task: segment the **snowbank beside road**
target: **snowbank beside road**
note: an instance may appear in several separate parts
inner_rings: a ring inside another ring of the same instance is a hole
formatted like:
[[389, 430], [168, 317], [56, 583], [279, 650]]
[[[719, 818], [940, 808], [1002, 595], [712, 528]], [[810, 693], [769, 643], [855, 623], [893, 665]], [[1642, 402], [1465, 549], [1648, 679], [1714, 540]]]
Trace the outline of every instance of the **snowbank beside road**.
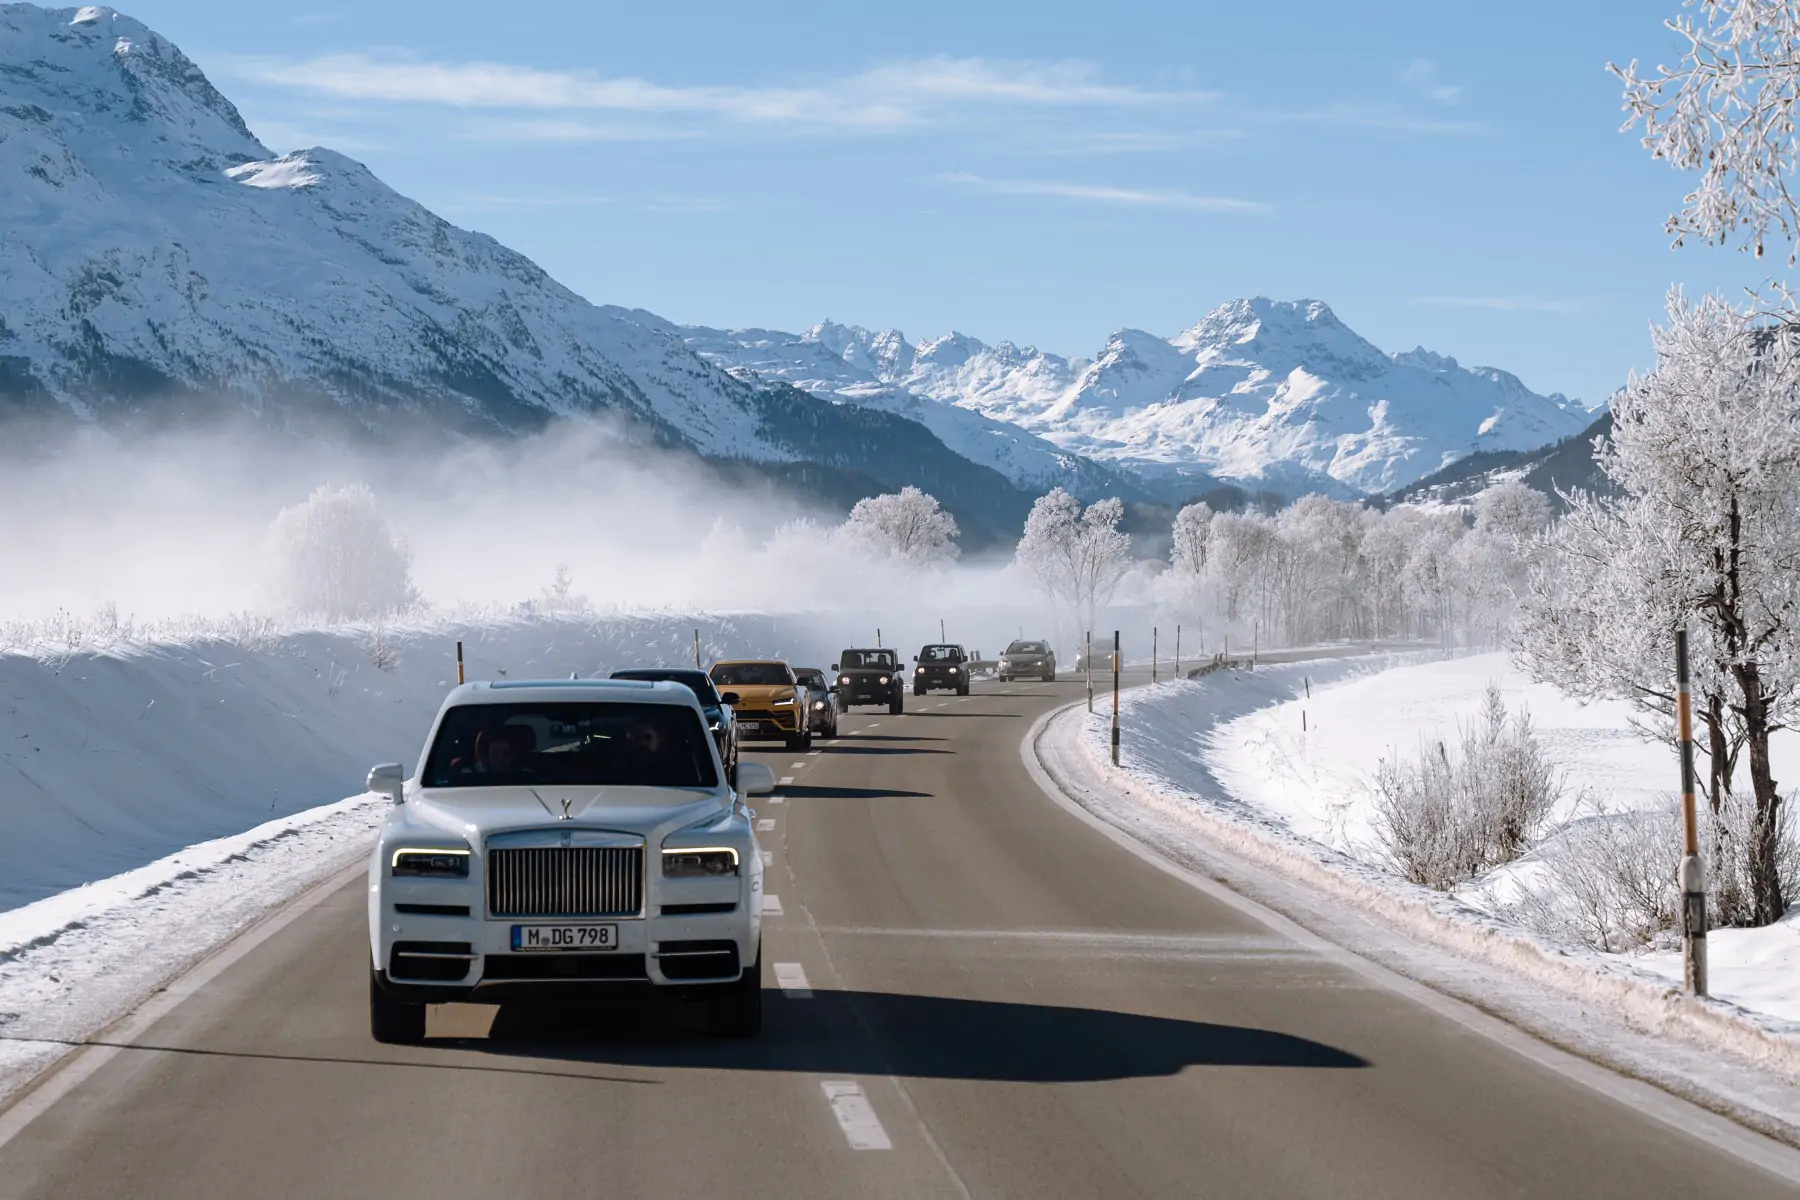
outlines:
[[[1374, 775], [1381, 759], [1414, 757], [1421, 746], [1454, 741], [1459, 723], [1474, 722], [1488, 684], [1496, 685], [1510, 710], [1529, 709], [1540, 742], [1566, 778], [1566, 790], [1552, 822], [1567, 821], [1584, 813], [1633, 811], [1666, 805], [1678, 790], [1678, 765], [1670, 747], [1639, 737], [1629, 726], [1630, 708], [1621, 701], [1581, 705], [1549, 686], [1530, 682], [1499, 653], [1408, 666], [1321, 686], [1308, 698], [1290, 698], [1218, 726], [1199, 739], [1201, 759], [1232, 797], [1279, 820], [1287, 829], [1365, 862], [1382, 861], [1370, 824], [1375, 805]], [[1788, 920], [1764, 930], [1717, 930], [1709, 937], [1710, 981], [1714, 996], [1774, 1016], [1800, 1022], [1800, 924]], [[1512, 894], [1514, 880], [1534, 874], [1537, 860], [1529, 856], [1458, 890], [1460, 900], [1483, 909]], [[1800, 734], [1778, 733], [1770, 745], [1776, 778], [1800, 779]], [[1679, 954], [1663, 953], [1616, 956], [1675, 983], [1681, 979]]]

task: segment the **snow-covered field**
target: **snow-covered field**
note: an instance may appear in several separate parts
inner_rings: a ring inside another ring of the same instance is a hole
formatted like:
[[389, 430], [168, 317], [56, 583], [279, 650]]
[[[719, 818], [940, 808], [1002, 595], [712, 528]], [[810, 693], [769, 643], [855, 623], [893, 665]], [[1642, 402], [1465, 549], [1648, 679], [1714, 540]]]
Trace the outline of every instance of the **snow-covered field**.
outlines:
[[[1382, 759], [1415, 757], [1421, 745], [1454, 744], [1459, 724], [1475, 720], [1487, 685], [1496, 684], [1510, 710], [1528, 709], [1543, 746], [1567, 779], [1552, 825], [1597, 811], [1620, 812], [1664, 805], [1678, 792], [1678, 766], [1671, 748], [1641, 738], [1631, 728], [1624, 703], [1579, 704], [1546, 685], [1531, 683], [1500, 653], [1415, 664], [1317, 685], [1305, 696], [1280, 701], [1199, 735], [1162, 742], [1157, 768], [1176, 778], [1201, 763], [1229, 794], [1297, 834], [1367, 863], [1382, 859], [1371, 825], [1375, 773]], [[1718, 930], [1709, 937], [1712, 992], [1742, 1007], [1800, 1021], [1800, 923], [1791, 918], [1764, 930]], [[1483, 909], [1535, 866], [1530, 857], [1458, 891], [1458, 900]], [[1777, 780], [1800, 779], [1800, 735], [1779, 734], [1771, 747]], [[1680, 980], [1680, 954], [1664, 952], [1619, 957], [1671, 980]], [[1145, 704], [1141, 719], [1191, 729], [1178, 702]]]

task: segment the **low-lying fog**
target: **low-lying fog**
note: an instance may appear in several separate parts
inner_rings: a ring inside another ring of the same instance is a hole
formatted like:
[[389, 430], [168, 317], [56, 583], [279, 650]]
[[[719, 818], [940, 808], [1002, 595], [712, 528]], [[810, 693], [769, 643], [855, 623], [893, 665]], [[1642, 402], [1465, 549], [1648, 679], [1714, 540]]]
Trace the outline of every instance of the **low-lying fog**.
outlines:
[[565, 564], [572, 592], [598, 607], [776, 611], [928, 601], [934, 607], [1035, 606], [1033, 591], [1001, 559], [924, 572], [852, 552], [824, 535], [842, 516], [726, 487], [687, 459], [622, 444], [600, 427], [570, 424], [525, 440], [502, 444], [463, 442], [377, 450], [228, 429], [122, 439], [85, 430], [28, 454], [0, 449], [0, 622], [40, 620], [61, 610], [80, 615], [114, 604], [120, 616], [141, 620], [289, 610], [293, 604], [274, 583], [271, 524], [284, 508], [302, 503], [321, 485], [365, 484], [381, 513], [409, 542], [414, 582], [425, 603], [438, 611], [539, 599]]

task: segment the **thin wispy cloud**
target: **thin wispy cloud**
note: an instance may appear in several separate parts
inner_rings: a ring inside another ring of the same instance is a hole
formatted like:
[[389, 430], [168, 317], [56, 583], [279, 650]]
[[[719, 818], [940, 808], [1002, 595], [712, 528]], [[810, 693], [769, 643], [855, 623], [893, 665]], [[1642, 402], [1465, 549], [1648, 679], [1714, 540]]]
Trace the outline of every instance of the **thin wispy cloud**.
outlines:
[[941, 112], [972, 105], [1050, 107], [1146, 107], [1193, 104], [1211, 99], [1209, 92], [1158, 91], [1106, 83], [1092, 64], [1075, 61], [1047, 63], [940, 57], [882, 65], [857, 74], [801, 86], [667, 85], [640, 78], [489, 62], [444, 62], [342, 54], [297, 61], [272, 58], [233, 58], [221, 64], [239, 78], [344, 99], [425, 104], [465, 108], [580, 111], [595, 110], [708, 117], [741, 123], [790, 124], [876, 129], [913, 125]]
[[1198, 194], [1179, 190], [1143, 189], [1110, 185], [1038, 180], [993, 178], [967, 173], [950, 173], [938, 176], [939, 182], [999, 195], [1046, 197], [1120, 206], [1245, 214], [1267, 213], [1270, 207], [1262, 202], [1240, 198]]
[[1388, 107], [1338, 103], [1315, 109], [1270, 114], [1274, 121], [1327, 124], [1350, 127], [1447, 136], [1477, 136], [1492, 133], [1492, 128], [1486, 122], [1425, 117]]
[[1543, 299], [1496, 296], [1434, 296], [1420, 298], [1420, 303], [1437, 307], [1483, 310], [1504, 312], [1570, 314], [1584, 311], [1584, 306], [1577, 301], [1561, 299]]
[[628, 142], [657, 142], [699, 137], [698, 131], [679, 128], [666, 124], [648, 125], [558, 117], [479, 117], [467, 120], [455, 127], [454, 136], [467, 141], [555, 143]]
[[1400, 81], [1419, 95], [1441, 104], [1454, 105], [1460, 100], [1463, 90], [1460, 86], [1450, 84], [1440, 79], [1437, 62], [1429, 58], [1415, 58], [1400, 74]]

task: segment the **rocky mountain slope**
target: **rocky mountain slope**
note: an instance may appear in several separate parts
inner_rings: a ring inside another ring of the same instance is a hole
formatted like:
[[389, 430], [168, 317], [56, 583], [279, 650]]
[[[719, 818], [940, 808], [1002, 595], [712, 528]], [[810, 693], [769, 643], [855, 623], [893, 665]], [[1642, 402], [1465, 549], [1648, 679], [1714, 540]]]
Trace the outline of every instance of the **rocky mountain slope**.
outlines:
[[1092, 360], [1068, 359], [1005, 341], [993, 347], [958, 333], [914, 346], [899, 333], [821, 323], [802, 334], [684, 327], [677, 332], [705, 358], [764, 377], [783, 378], [820, 393], [851, 397], [882, 389], [902, 391], [1015, 425], [1061, 447], [1138, 476], [1145, 486], [1162, 492], [1200, 491], [1213, 476], [1280, 490], [1379, 495], [1473, 452], [1535, 449], [1581, 430], [1593, 415], [1560, 395], [1538, 396], [1504, 370], [1462, 367], [1454, 360], [1422, 349], [1389, 355], [1358, 336], [1319, 301], [1280, 302], [1259, 298], [1228, 302], [1173, 339], [1124, 328]]
[[246, 412], [277, 428], [505, 435], [537, 429], [557, 417], [615, 420], [622, 435], [696, 452], [742, 484], [775, 484], [844, 508], [862, 495], [908, 483], [935, 488], [975, 538], [1005, 538], [1048, 478], [1085, 472], [1101, 483], [1129, 484], [1023, 432], [901, 393], [858, 409], [733, 374], [695, 354], [658, 319], [594, 306], [494, 239], [453, 226], [385, 185], [360, 163], [322, 147], [276, 156], [256, 138], [233, 106], [178, 48], [136, 20], [101, 6], [55, 10], [0, 4], [0, 225], [0, 414], [28, 412], [130, 427]]

